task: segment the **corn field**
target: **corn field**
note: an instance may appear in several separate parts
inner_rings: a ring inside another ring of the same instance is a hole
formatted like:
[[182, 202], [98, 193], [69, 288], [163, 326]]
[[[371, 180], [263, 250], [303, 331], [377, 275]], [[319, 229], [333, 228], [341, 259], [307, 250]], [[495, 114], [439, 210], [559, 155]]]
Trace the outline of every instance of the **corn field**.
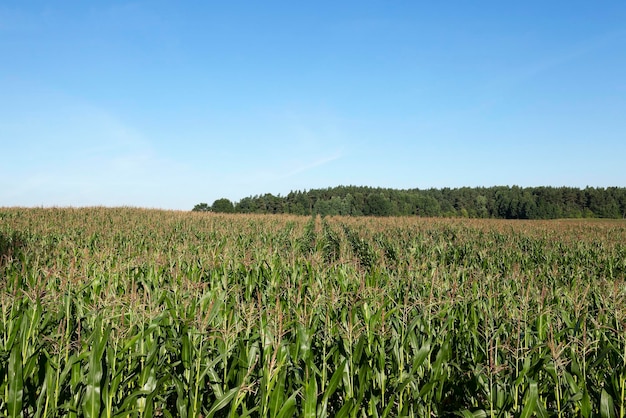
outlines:
[[401, 218], [365, 218], [229, 215], [120, 208], [43, 209], [0, 208], [0, 416], [19, 417], [417, 417], [440, 416], [479, 417], [626, 417], [626, 223], [619, 221], [514, 221]]

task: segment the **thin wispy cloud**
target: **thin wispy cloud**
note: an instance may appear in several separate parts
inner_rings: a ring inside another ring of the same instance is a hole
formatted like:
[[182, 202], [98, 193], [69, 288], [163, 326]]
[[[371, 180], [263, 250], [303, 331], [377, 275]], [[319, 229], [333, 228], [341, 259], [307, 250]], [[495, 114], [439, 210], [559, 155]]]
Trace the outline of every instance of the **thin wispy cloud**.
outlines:
[[341, 152], [336, 153], [331, 155], [302, 165], [292, 170], [283, 176], [281, 177], [286, 178], [291, 177], [305, 172], [310, 171], [330, 163], [339, 159], [343, 156]]
[[586, 40], [567, 47], [556, 53], [551, 53], [542, 59], [531, 61], [526, 64], [516, 69], [504, 73], [500, 76], [493, 79], [483, 87], [483, 91], [491, 97], [485, 99], [483, 104], [490, 106], [495, 105], [499, 98], [504, 96], [512, 89], [549, 71], [562, 67], [613, 43], [621, 44], [622, 47], [626, 46], [626, 31], [620, 30], [607, 33]]
[[[474, 137], [476, 126], [486, 123], [492, 124], [498, 122], [493, 113], [500, 115], [514, 109], [528, 99], [542, 101], [558, 99], [550, 95], [525, 97], [530, 89], [549, 89], [556, 73], [574, 74], [581, 65], [593, 66], [593, 62], [588, 60], [603, 49], [626, 48], [626, 30], [617, 30], [590, 37], [583, 41], [561, 46], [558, 51], [539, 50], [524, 62], [515, 67], [499, 69], [490, 79], [468, 85], [467, 92], [458, 92], [458, 100], [452, 100], [441, 111], [425, 120], [423, 126], [427, 132], [449, 137], [454, 142], [472, 142], [470, 138]], [[482, 138], [483, 144], [491, 147], [495, 144], [507, 142], [506, 132], [500, 130], [498, 138]], [[573, 92], [580, 88], [592, 88], [599, 80], [586, 80], [579, 78], [579, 85], [566, 90], [566, 92]], [[523, 127], [527, 129], [529, 125], [527, 121]]]
[[[124, 121], [112, 111], [86, 101], [57, 92], [47, 92], [46, 99], [41, 104], [26, 100], [20, 105], [33, 111], [16, 112], [10, 123], [0, 123], [0, 128], [4, 127], [5, 136], [15, 139], [8, 145], [10, 154], [36, 157], [41, 156], [39, 164], [32, 166], [17, 163], [6, 165], [0, 171], [5, 179], [12, 177], [20, 180], [1, 185], [0, 201], [18, 205], [41, 205], [41, 196], [57, 196], [54, 205], [77, 205], [124, 204], [124, 199], [131, 195], [138, 205], [146, 201], [146, 192], [163, 187], [169, 187], [168, 182], [184, 182], [183, 176], [189, 173], [184, 164], [161, 154], [159, 149], [137, 128]], [[36, 147], [32, 138], [40, 140]]]

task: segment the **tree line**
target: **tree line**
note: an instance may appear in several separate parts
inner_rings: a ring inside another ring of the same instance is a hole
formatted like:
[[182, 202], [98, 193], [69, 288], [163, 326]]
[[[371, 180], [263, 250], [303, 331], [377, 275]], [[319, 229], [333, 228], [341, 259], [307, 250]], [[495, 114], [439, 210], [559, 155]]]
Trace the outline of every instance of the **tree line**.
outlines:
[[437, 189], [397, 189], [356, 186], [340, 186], [331, 188], [289, 192], [286, 196], [267, 194], [246, 197], [235, 203], [225, 198], [218, 199], [210, 206], [206, 203], [197, 204], [192, 211], [206, 211], [230, 213], [286, 214], [331, 216], [335, 215], [352, 216], [413, 216], [436, 217], [460, 217], [518, 219], [597, 218], [626, 218], [626, 188], [620, 187], [597, 188], [589, 187], [583, 189], [568, 187], [528, 187], [510, 186], [447, 188]]

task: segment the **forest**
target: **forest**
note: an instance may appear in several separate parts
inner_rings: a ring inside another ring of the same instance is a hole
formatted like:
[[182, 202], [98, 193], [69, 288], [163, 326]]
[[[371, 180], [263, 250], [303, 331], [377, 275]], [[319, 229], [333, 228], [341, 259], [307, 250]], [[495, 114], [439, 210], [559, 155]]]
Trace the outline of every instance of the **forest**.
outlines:
[[626, 187], [593, 188], [587, 187], [583, 189], [570, 187], [527, 187], [511, 186], [415, 189], [404, 190], [358, 186], [339, 186], [325, 189], [313, 189], [306, 191], [292, 191], [285, 196], [268, 194], [246, 197], [235, 203], [225, 198], [218, 199], [211, 205], [200, 203], [192, 211], [208, 211], [224, 213], [284, 214], [334, 216], [399, 216], [454, 217], [512, 219], [606, 218], [621, 219], [626, 217]]

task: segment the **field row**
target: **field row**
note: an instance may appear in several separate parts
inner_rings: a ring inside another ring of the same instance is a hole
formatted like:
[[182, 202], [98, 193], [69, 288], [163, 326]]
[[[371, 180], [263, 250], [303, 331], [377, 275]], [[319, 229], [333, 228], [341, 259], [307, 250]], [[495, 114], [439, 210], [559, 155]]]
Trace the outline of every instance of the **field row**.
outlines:
[[365, 218], [220, 215], [149, 210], [92, 208], [88, 209], [0, 209], [0, 414], [15, 416], [231, 416], [314, 417], [337, 416], [579, 416], [626, 417], [626, 224], [622, 222], [537, 222], [403, 218]]

